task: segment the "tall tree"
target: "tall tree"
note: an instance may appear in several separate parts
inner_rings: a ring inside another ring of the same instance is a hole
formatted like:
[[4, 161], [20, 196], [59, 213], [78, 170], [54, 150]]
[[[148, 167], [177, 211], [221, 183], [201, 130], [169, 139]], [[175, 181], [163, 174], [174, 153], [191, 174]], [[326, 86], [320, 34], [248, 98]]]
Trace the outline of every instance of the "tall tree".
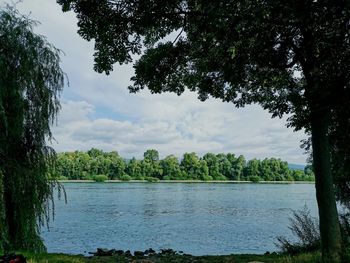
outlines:
[[161, 166], [160, 167], [159, 155], [158, 151], [154, 149], [148, 149], [144, 154], [144, 158], [142, 162], [142, 166], [143, 176], [146, 177], [155, 177], [159, 179], [162, 179], [163, 172]]
[[209, 175], [215, 180], [224, 180], [226, 179], [220, 171], [220, 165], [218, 157], [215, 154], [211, 153], [207, 153], [203, 156], [203, 160], [206, 161], [209, 171]]
[[39, 235], [40, 226], [49, 216], [48, 204], [52, 198], [54, 182], [49, 181], [50, 168], [54, 157], [54, 151], [46, 145], [46, 140], [51, 138], [50, 126], [54, 120], [60, 106], [58, 98], [64, 83], [64, 75], [60, 67], [59, 51], [46, 41], [44, 37], [33, 33], [34, 22], [21, 15], [12, 6], [0, 10], [0, 147], [0, 173], [1, 227], [0, 233], [1, 242], [0, 249], [17, 249], [42, 250], [44, 246]]
[[145, 153], [144, 151], [144, 160], [154, 163], [159, 161], [159, 154], [157, 150], [153, 149], [148, 149], [148, 151], [147, 149]]
[[244, 170], [244, 176], [246, 180], [249, 180], [250, 177], [258, 177], [260, 174], [260, 167], [261, 163], [260, 160], [256, 159], [252, 159], [247, 162], [247, 165]]
[[174, 179], [181, 178], [182, 174], [178, 159], [174, 155], [170, 155], [160, 161], [160, 165], [162, 169], [163, 173], [163, 179], [166, 180], [170, 180]]
[[[173, 92], [180, 94], [187, 88], [198, 92], [200, 100], [204, 100], [211, 96], [241, 106], [252, 103], [258, 103], [275, 117], [290, 114], [288, 125], [297, 130], [304, 128], [311, 133], [313, 156], [313, 163], [316, 179], [316, 195], [318, 203], [323, 256], [325, 260], [339, 262], [341, 253], [341, 239], [330, 162], [330, 147], [328, 133], [336, 112], [342, 112], [350, 100], [349, 83], [350, 73], [350, 2], [342, 0], [271, 0], [267, 1], [225, 0], [212, 1], [198, 0], [100, 0], [57, 0], [62, 6], [64, 11], [73, 10], [77, 13], [80, 36], [88, 40], [95, 39], [95, 71], [109, 73], [115, 63], [126, 63], [132, 61], [132, 54], [144, 54], [134, 65], [135, 69], [134, 84], [129, 90], [137, 91], [147, 87], [154, 93]], [[178, 35], [168, 42], [166, 36], [174, 32]]]
[[107, 170], [108, 178], [111, 180], [115, 179], [119, 178], [118, 179], [122, 178], [123, 175], [125, 175], [125, 171], [126, 165], [124, 160], [119, 156], [118, 152], [114, 151], [106, 154], [105, 155], [110, 161], [109, 166]]
[[192, 152], [193, 153], [184, 153], [183, 157], [181, 161], [180, 166], [183, 172], [184, 178], [182, 179], [199, 179], [201, 175], [198, 172], [197, 166], [198, 168], [200, 165], [200, 161], [196, 153]]
[[[227, 179], [232, 180], [233, 178], [233, 168], [232, 164], [229, 159], [233, 158], [234, 158], [234, 154], [232, 157], [232, 154], [225, 154], [221, 153], [216, 155], [217, 158], [219, 163], [219, 172], [223, 175], [224, 179]], [[229, 155], [229, 158], [228, 157]]]
[[240, 155], [234, 162], [232, 159], [234, 167], [234, 172], [235, 180], [241, 180], [241, 179], [243, 175], [244, 168], [246, 165], [246, 161], [243, 155]]
[[141, 180], [139, 179], [144, 179], [142, 175], [142, 162], [133, 157], [129, 162], [127, 165], [126, 169], [126, 173], [134, 179]]

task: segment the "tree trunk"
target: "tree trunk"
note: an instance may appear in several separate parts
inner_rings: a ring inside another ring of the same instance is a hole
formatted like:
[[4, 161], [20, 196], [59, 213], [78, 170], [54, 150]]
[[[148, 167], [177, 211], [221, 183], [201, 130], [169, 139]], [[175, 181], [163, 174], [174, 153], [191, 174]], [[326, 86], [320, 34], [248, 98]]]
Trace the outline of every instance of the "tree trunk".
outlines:
[[333, 181], [331, 172], [330, 157], [330, 148], [328, 136], [329, 120], [329, 113], [320, 111], [316, 111], [318, 112], [312, 115], [311, 125], [313, 156], [313, 165], [315, 174], [316, 194], [319, 212], [320, 230], [321, 237], [322, 255], [324, 262], [341, 262], [341, 236], [338, 215], [335, 198]]
[[15, 208], [13, 205], [11, 194], [12, 194], [9, 190], [5, 190], [5, 194], [4, 198], [5, 204], [5, 218], [7, 226], [7, 239], [5, 242], [4, 247], [5, 253], [7, 253], [13, 250], [17, 249], [16, 245], [16, 238], [20, 238], [16, 236], [16, 219], [14, 215], [14, 212]]

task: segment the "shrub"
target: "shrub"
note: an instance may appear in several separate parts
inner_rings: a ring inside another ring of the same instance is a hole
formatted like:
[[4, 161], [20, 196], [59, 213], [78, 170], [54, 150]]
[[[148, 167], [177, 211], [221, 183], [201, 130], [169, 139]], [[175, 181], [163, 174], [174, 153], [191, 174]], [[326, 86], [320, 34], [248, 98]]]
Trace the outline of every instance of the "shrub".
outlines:
[[94, 180], [94, 176], [89, 174], [90, 175], [85, 174], [82, 178], [84, 180]]
[[122, 181], [130, 181], [132, 179], [131, 176], [127, 175], [128, 174], [124, 174], [122, 175], [118, 178]]
[[144, 179], [148, 182], [155, 183], [160, 181], [158, 178], [154, 177], [147, 177]]
[[260, 177], [258, 176], [251, 176], [249, 177], [249, 181], [250, 181], [254, 183], [258, 183], [260, 181]]
[[106, 175], [94, 175], [93, 178], [94, 181], [97, 182], [103, 182], [109, 179], [108, 178]]
[[298, 239], [298, 241], [294, 243], [281, 236], [277, 237], [278, 243], [275, 244], [280, 248], [282, 252], [292, 255], [307, 252], [317, 251], [320, 247], [320, 238], [319, 227], [317, 219], [310, 215], [310, 211], [305, 204], [303, 209], [299, 211], [294, 211], [292, 217], [290, 218], [291, 226], [289, 227], [292, 232]]
[[202, 175], [200, 179], [203, 181], [212, 181], [213, 180], [212, 176], [208, 175], [203, 175], [203, 177]]
[[213, 179], [219, 181], [224, 181], [228, 179], [224, 176], [225, 175], [220, 174], [218, 175]]
[[[294, 235], [298, 238], [298, 242], [293, 243], [284, 237], [277, 237], [278, 243], [275, 244], [280, 248], [282, 252], [292, 255], [308, 252], [313, 252], [320, 249], [321, 245], [318, 220], [310, 215], [310, 211], [305, 204], [303, 209], [299, 211], [294, 211], [291, 220], [291, 226], [289, 227]], [[342, 237], [342, 241], [345, 248], [347, 248], [344, 254], [345, 262], [350, 262], [350, 212], [347, 210], [339, 215], [340, 228]]]
[[58, 180], [67, 180], [69, 179], [65, 176], [61, 176], [63, 175], [59, 176]]
[[289, 174], [289, 175], [286, 176], [285, 180], [291, 182], [295, 181], [294, 180], [293, 176]]

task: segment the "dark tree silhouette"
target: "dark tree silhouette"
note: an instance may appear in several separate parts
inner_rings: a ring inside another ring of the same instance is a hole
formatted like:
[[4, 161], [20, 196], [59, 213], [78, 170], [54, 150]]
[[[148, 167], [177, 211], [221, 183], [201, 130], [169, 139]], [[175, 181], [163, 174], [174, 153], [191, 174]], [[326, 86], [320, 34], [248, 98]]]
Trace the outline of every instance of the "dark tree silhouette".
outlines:
[[[58, 0], [64, 11], [73, 10], [77, 13], [79, 30], [79, 34], [88, 41], [95, 39], [95, 71], [109, 73], [113, 68], [114, 63], [127, 63], [132, 61], [132, 54], [142, 54], [141, 58], [134, 64], [135, 75], [132, 79], [135, 84], [129, 89], [135, 92], [147, 87], [152, 93], [171, 92], [181, 94], [186, 88], [199, 93], [199, 99], [204, 100], [211, 96], [230, 102], [239, 107], [252, 103], [258, 103], [275, 117], [290, 114], [288, 125], [297, 130], [303, 128], [311, 134], [313, 154], [313, 165], [316, 177], [316, 189], [319, 212], [323, 259], [339, 263], [341, 254], [341, 241], [330, 161], [331, 148], [328, 135], [335, 113], [347, 108], [350, 100], [349, 83], [350, 51], [349, 26], [350, 14], [349, 1], [339, 0], [272, 0], [268, 1], [224, 0], [213, 1], [191, 0]], [[166, 41], [173, 32], [177, 32], [171, 41]]]
[[60, 106], [58, 98], [64, 83], [64, 75], [59, 65], [59, 51], [47, 42], [44, 37], [33, 33], [34, 22], [21, 15], [11, 6], [0, 10], [0, 146], [0, 169], [1, 231], [1, 248], [15, 250], [21, 249], [32, 250], [41, 250], [45, 248], [39, 235], [40, 224], [49, 218], [48, 204], [52, 197], [53, 187], [55, 183], [49, 180], [49, 174], [54, 158], [54, 151], [46, 145], [46, 140], [51, 138], [50, 125], [54, 120]]

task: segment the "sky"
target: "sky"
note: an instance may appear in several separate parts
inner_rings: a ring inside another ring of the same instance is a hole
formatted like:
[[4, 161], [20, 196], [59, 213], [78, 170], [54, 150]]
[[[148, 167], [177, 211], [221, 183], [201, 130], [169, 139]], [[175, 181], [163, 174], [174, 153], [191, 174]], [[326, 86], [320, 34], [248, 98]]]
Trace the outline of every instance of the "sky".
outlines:
[[[44, 36], [47, 40], [63, 52], [61, 67], [68, 77], [69, 85], [65, 86], [61, 99], [62, 108], [56, 124], [52, 128], [54, 139], [52, 146], [58, 152], [66, 151], [87, 150], [93, 147], [108, 151], [118, 151], [120, 155], [126, 158], [141, 158], [147, 149], [158, 149], [161, 158], [173, 154], [180, 158], [184, 152], [196, 152], [200, 157], [208, 152], [242, 154], [248, 159], [257, 158], [261, 159], [275, 157], [293, 163], [304, 164], [307, 158], [300, 146], [300, 140], [307, 138], [303, 131], [296, 132], [286, 126], [286, 117], [282, 119], [272, 119], [270, 114], [257, 105], [253, 105], [238, 109], [232, 104], [215, 99], [210, 99], [204, 102], [198, 101], [196, 93], [186, 92], [180, 96], [173, 94], [150, 94], [148, 89], [136, 94], [130, 94], [127, 88], [131, 83], [130, 78], [133, 74], [132, 64], [124, 65], [115, 65], [114, 70], [110, 75], [100, 74], [93, 71], [93, 63], [94, 43], [83, 40], [77, 33], [77, 20], [73, 12], [63, 13], [55, 0], [24, 0], [16, 4], [19, 11], [40, 23], [33, 31]], [[10, 1], [0, 0], [1, 7]]]

